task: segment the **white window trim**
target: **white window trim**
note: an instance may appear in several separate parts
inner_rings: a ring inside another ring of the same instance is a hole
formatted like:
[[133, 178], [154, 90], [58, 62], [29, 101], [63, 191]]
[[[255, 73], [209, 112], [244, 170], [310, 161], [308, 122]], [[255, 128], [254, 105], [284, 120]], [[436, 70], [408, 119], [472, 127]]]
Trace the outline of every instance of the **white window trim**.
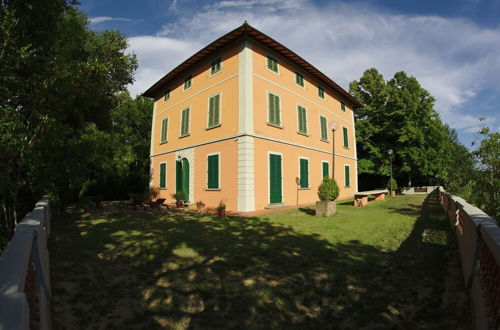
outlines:
[[[162, 190], [166, 190], [167, 188], [167, 184], [168, 180], [167, 179], [168, 167], [167, 162], [160, 162], [159, 165], [159, 175], [158, 188]], [[164, 164], [165, 164], [165, 187], [162, 187], [160, 186], [161, 182], [160, 183], [161, 177], [161, 165]]]
[[[209, 77], [215, 76], [223, 71], [223, 61], [221, 56], [213, 58], [210, 62], [209, 73]], [[217, 61], [215, 60], [220, 59], [220, 70], [217, 72], [212, 74], [212, 62]]]
[[[180, 133], [179, 137], [184, 137], [190, 135], [190, 129], [191, 127], [190, 122], [190, 118], [191, 114], [190, 107], [187, 107], [182, 110], [181, 109], [180, 124]], [[189, 108], [188, 123], [188, 131], [184, 136], [182, 133], [182, 115], [185, 110], [188, 110]]]
[[284, 196], [284, 192], [285, 194], [283, 187], [284, 168], [283, 164], [284, 162], [282, 153], [269, 151], [267, 153], [267, 164], [268, 168], [267, 175], [268, 173], [267, 182], [268, 205], [271, 205], [270, 198], [271, 193], [270, 190], [270, 155], [279, 155], [281, 158], [281, 186], [281, 195], [282, 193], [281, 199], [281, 203], [283, 204], [285, 199]]
[[[282, 113], [281, 109], [282, 109], [281, 99], [281, 95], [278, 94], [270, 91], [267, 91], [266, 95], [267, 113], [266, 123], [271, 126], [276, 127], [283, 128], [283, 122]], [[273, 124], [269, 122], [270, 107], [269, 100], [269, 94], [271, 94], [279, 97], [279, 113], [280, 123], [279, 125]]]
[[[190, 75], [188, 75], [184, 77], [183, 86], [183, 91], [187, 91], [191, 89], [193, 85], [193, 77], [191, 73]], [[188, 88], [185, 88], [186, 78], [187, 78], [190, 77], [191, 84], [190, 85]]]
[[[317, 85], [317, 94], [318, 98], [322, 100], [326, 100], [326, 92], [324, 88], [324, 87]], [[322, 89], [323, 91], [323, 96], [322, 98], [319, 94], [319, 90]]]
[[[350, 149], [349, 136], [349, 131], [348, 127], [344, 126], [342, 126], [342, 147], [345, 149]], [[346, 134], [347, 140], [345, 141], [344, 138], [344, 129], [346, 130]], [[347, 146], [345, 146], [345, 142], [346, 142], [347, 142]]]
[[[351, 174], [350, 165], [346, 164], [344, 164], [344, 174], [343, 172], [344, 180], [344, 188], [350, 188], [351, 186]], [[345, 169], [346, 167], [349, 168], [349, 186], [346, 185], [347, 182], [345, 174]]]
[[[310, 189], [310, 162], [308, 157], [305, 157], [299, 156], [298, 161], [298, 172], [299, 182], [298, 189]], [[300, 173], [301, 175], [300, 166], [300, 160], [302, 159], [307, 160], [308, 168], [307, 176], [308, 180], [308, 186], [306, 187], [301, 187], [300, 184], [301, 178]]]
[[[329, 142], [328, 125], [328, 121], [327, 117], [323, 116], [324, 115], [319, 115], [319, 120], [320, 136], [320, 140], [325, 142]], [[326, 140], [322, 138], [321, 129], [321, 118], [325, 118], [326, 122], [326, 136], [327, 136]]]
[[[206, 184], [205, 189], [208, 191], [217, 191], [221, 190], [221, 185], [220, 181], [221, 177], [221, 159], [220, 152], [213, 152], [215, 153], [210, 153], [206, 155], [206, 170], [207, 168], [206, 175]], [[208, 188], [208, 157], [213, 155], [218, 155], [218, 188]]]
[[[300, 88], [305, 89], [305, 78], [303, 74], [297, 71], [295, 71], [295, 84], [300, 87]], [[302, 86], [299, 84], [298, 84], [296, 80], [297, 80], [296, 78], [297, 74], [300, 74], [302, 77], [303, 82], [303, 86]]]
[[321, 176], [321, 181], [323, 181], [323, 164], [326, 163], [328, 164], [329, 173], [328, 174], [329, 177], [333, 177], [331, 175], [332, 171], [331, 170], [330, 162], [325, 160], [321, 160], [321, 166], [320, 170]]
[[[297, 103], [296, 106], [296, 113], [297, 129], [297, 133], [301, 135], [309, 136], [308, 122], [308, 111], [306, 106]], [[300, 122], [298, 114], [299, 112], [299, 106], [305, 109], [306, 123], [306, 132], [304, 133], [299, 131], [300, 127]]]
[[[161, 122], [160, 137], [160, 144], [164, 144], [168, 142], [169, 124], [170, 122], [169, 117], [164, 117]], [[165, 141], [163, 141], [161, 140], [162, 136], [161, 137], [162, 133], [163, 123], [165, 119], [167, 120], [166, 131], [167, 132]]]
[[[280, 75], [280, 67], [278, 59], [274, 56], [267, 54], [265, 57], [265, 68], [269, 71], [277, 75]], [[274, 71], [268, 68], [267, 61], [268, 61], [268, 57], [270, 57], [276, 61], [277, 65], [277, 72]]]
[[[207, 105], [207, 121], [206, 128], [207, 130], [215, 128], [221, 126], [222, 122], [222, 92], [218, 92], [214, 94], [209, 96], [208, 98]], [[219, 123], [216, 125], [212, 127], [209, 127], [209, 119], [210, 103], [210, 99], [218, 94], [219, 96]]]

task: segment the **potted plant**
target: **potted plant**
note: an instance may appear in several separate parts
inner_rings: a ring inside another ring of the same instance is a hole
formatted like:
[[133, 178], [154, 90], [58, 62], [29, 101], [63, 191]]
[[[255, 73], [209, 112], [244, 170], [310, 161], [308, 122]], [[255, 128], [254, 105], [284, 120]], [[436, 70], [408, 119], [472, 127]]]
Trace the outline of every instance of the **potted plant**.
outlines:
[[195, 204], [197, 208], [197, 211], [200, 212], [205, 208], [205, 203], [204, 203], [200, 200], [195, 203]]
[[221, 217], [225, 216], [225, 214], [226, 204], [221, 200], [217, 208], [217, 213], [219, 217]]
[[149, 196], [150, 200], [156, 200], [160, 193], [160, 191], [159, 187], [150, 187], [149, 192]]
[[320, 201], [316, 202], [316, 216], [329, 216], [336, 213], [336, 200], [339, 194], [339, 189], [335, 179], [324, 176], [323, 180], [318, 189], [318, 196]]
[[183, 206], [184, 204], [185, 195], [184, 194], [182, 191], [180, 191], [173, 194], [172, 193], [172, 197], [176, 200], [176, 207], [179, 208]]
[[390, 192], [390, 196], [395, 196], [396, 194], [396, 190], [398, 189], [397, 182], [394, 178], [391, 178], [387, 183], [387, 188]]

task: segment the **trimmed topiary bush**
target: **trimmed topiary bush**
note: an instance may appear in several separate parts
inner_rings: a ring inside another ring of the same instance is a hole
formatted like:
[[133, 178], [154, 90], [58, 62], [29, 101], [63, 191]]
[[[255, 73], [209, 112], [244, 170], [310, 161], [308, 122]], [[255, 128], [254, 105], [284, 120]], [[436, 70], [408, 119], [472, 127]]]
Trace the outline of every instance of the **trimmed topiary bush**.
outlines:
[[392, 179], [392, 190], [391, 187], [391, 179], [388, 180], [387, 185], [387, 189], [389, 190], [396, 191], [398, 188], [397, 182], [393, 177]]
[[323, 181], [320, 185], [318, 189], [318, 195], [320, 200], [323, 201], [332, 201], [336, 200], [339, 194], [339, 188], [336, 182], [333, 178], [331, 178], [324, 176]]

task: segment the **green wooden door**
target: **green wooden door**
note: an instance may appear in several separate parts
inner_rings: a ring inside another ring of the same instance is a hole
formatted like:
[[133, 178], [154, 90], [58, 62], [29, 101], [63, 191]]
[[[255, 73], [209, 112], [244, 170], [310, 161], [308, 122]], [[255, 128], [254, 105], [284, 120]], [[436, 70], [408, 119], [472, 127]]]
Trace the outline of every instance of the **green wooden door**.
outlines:
[[269, 162], [270, 166], [269, 171], [270, 171], [269, 175], [270, 185], [270, 204], [278, 203], [282, 203], [282, 164], [281, 155], [271, 154], [269, 156]]
[[184, 192], [185, 198], [186, 201], [190, 201], [189, 194], [189, 179], [190, 171], [189, 164], [188, 160], [184, 158], [183, 160], [182, 158], [182, 191]]
[[176, 161], [176, 192], [182, 192], [182, 162], [180, 161]]

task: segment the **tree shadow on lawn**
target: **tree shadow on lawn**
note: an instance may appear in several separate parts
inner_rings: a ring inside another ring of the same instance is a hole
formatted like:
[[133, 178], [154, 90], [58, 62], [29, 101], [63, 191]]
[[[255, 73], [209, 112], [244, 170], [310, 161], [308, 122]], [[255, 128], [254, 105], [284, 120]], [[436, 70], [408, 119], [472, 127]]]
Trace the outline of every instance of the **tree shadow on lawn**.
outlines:
[[[427, 271], [417, 269], [428, 264], [419, 261], [426, 258], [419, 253], [434, 252], [434, 247], [421, 248], [408, 267], [405, 255], [424, 243], [410, 236], [396, 254], [354, 241], [342, 244], [331, 244], [317, 235], [306, 235], [295, 232], [292, 228], [273, 224], [263, 219], [230, 217], [220, 218], [209, 216], [202, 218], [197, 214], [186, 212], [163, 216], [139, 212], [135, 213], [102, 215], [103, 221], [91, 221], [84, 217], [54, 221], [55, 236], [51, 243], [52, 269], [54, 293], [54, 328], [129, 328], [278, 329], [287, 328], [314, 329], [361, 328], [366, 327], [415, 324], [404, 317], [391, 316], [389, 305], [399, 306], [411, 302], [413, 281]], [[431, 278], [441, 277], [442, 266], [436, 263]], [[409, 295], [398, 293], [402, 290], [410, 290]]]

